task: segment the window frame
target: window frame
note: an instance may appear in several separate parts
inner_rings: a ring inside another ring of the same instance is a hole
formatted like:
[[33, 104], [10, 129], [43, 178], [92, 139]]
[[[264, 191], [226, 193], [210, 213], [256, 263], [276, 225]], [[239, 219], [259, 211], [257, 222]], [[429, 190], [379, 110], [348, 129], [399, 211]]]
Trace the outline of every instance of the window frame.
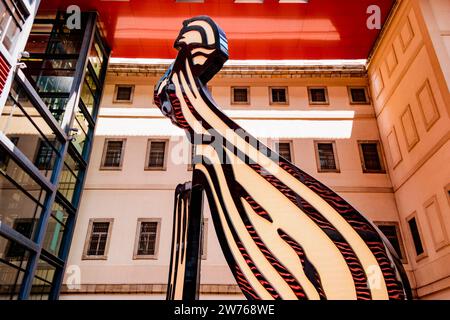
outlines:
[[[274, 148], [278, 155], [279, 153], [280, 155], [279, 150], [279, 144], [281, 143], [285, 143], [289, 144], [290, 156], [291, 160], [290, 161], [291, 163], [295, 163], [294, 151], [293, 144], [293, 140], [280, 140], [275, 142], [274, 143]], [[286, 160], [288, 160], [287, 158]]]
[[[337, 151], [336, 142], [335, 140], [314, 140], [314, 145], [316, 162], [317, 170], [318, 173], [341, 173], [339, 159]], [[332, 144], [334, 159], [336, 169], [322, 169], [320, 163], [319, 149], [318, 145], [320, 144]]]
[[[87, 232], [82, 255], [82, 260], [107, 260], [108, 257], [109, 247], [112, 235], [112, 230], [114, 219], [112, 218], [91, 218], [89, 220]], [[109, 223], [107, 239], [106, 238], [105, 250], [103, 255], [88, 255], [88, 252], [90, 245], [94, 223], [105, 223]]]
[[[121, 171], [123, 166], [124, 159], [125, 153], [125, 148], [127, 139], [125, 138], [105, 138], [104, 143], [102, 156], [101, 161], [100, 170], [111, 171]], [[105, 161], [107, 152], [107, 148], [109, 140], [110, 141], [122, 141], [122, 148], [121, 152], [120, 165], [116, 167], [105, 166]]]
[[[327, 86], [308, 86], [307, 88], [309, 105], [329, 105], [330, 103]], [[318, 101], [316, 102], [312, 100], [312, 96], [311, 91], [313, 89], [323, 89], [325, 94], [325, 101]]]
[[[416, 263], [428, 257], [428, 253], [425, 241], [422, 230], [421, 223], [418, 218], [418, 214], [417, 211], [415, 211], [405, 218], [406, 222], [406, 227], [408, 231], [409, 240], [411, 245], [412, 251], [414, 255]], [[420, 239], [422, 245], [423, 251], [421, 254], [417, 255], [417, 250], [415, 246], [414, 240], [409, 223], [412, 219], [415, 219]]]
[[[115, 86], [113, 99], [113, 103], [123, 103], [132, 104], [133, 102], [134, 97], [135, 85], [133, 84], [116, 84]], [[117, 95], [118, 93], [119, 87], [129, 87], [131, 88], [130, 99], [128, 100], [123, 100], [117, 99]]]
[[[152, 138], [147, 140], [147, 145], [146, 156], [144, 166], [144, 170], [149, 171], [166, 171], [167, 169], [167, 162], [168, 148], [170, 140], [168, 139], [154, 139]], [[164, 150], [164, 159], [163, 166], [161, 167], [150, 167], [149, 164], [149, 159], [151, 151], [151, 143], [153, 142], [163, 142], [165, 143]]]
[[[231, 89], [231, 105], [250, 105], [251, 103], [250, 86], [232, 86]], [[235, 101], [234, 98], [234, 90], [236, 89], [246, 89], [247, 91], [247, 101], [245, 102]]]
[[[372, 174], [386, 174], [386, 168], [383, 151], [382, 152], [381, 142], [378, 140], [358, 140], [357, 143], [358, 143], [358, 147], [360, 158], [361, 166], [363, 173]], [[364, 144], [371, 144], [369, 143], [373, 143], [377, 145], [377, 150], [381, 169], [379, 170], [371, 170], [366, 168], [362, 146]]]
[[[137, 220], [135, 238], [133, 252], [133, 260], [158, 260], [159, 248], [160, 239], [161, 231], [161, 223], [162, 219], [160, 218], [138, 218]], [[157, 224], [155, 242], [155, 250], [153, 255], [139, 255], [138, 253], [139, 243], [141, 232], [141, 226], [142, 222], [156, 222]]]
[[[403, 264], [407, 264], [408, 262], [405, 246], [404, 244], [402, 235], [400, 225], [397, 221], [374, 221], [374, 223], [377, 227], [382, 226], [391, 226], [395, 227], [401, 253], [402, 257], [400, 260]], [[386, 238], [388, 237], [383, 234]], [[383, 233], [381, 230], [379, 232]]]
[[[289, 105], [289, 91], [287, 86], [271, 86], [267, 89], [269, 89], [269, 95], [270, 105]], [[284, 102], [274, 102], [273, 99], [273, 89], [281, 89], [285, 90], [286, 101]]]
[[[371, 99], [369, 91], [367, 87], [368, 86], [347, 86], [347, 89], [349, 100], [350, 105], [370, 105], [371, 103]], [[365, 93], [366, 101], [364, 102], [353, 101], [353, 97], [351, 93], [352, 88], [353, 89], [363, 89]]]

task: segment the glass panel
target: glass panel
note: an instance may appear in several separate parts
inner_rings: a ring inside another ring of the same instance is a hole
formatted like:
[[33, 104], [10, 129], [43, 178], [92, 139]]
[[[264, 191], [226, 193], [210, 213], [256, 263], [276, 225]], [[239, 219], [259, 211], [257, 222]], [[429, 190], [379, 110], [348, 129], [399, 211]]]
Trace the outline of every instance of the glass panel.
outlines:
[[[17, 299], [29, 257], [29, 251], [18, 244], [0, 236], [0, 299]], [[8, 253], [11, 249], [12, 246], [21, 249], [21, 255], [13, 258], [8, 257]]]
[[291, 156], [290, 143], [278, 143], [277, 146], [278, 152], [280, 156], [289, 161], [293, 160], [291, 158]]
[[11, 53], [13, 52], [15, 47], [17, 43], [18, 36], [20, 35], [20, 31], [21, 31], [14, 19], [11, 19], [9, 24], [7, 27], [3, 40], [3, 44], [7, 50]]
[[1, 0], [0, 2], [0, 39], [1, 39], [4, 33], [9, 20], [10, 20], [11, 16], [7, 10], [5, 5]]
[[320, 164], [320, 168], [323, 170], [336, 170], [336, 164], [334, 155], [333, 144], [331, 143], [319, 143], [318, 146], [318, 151]]
[[36, 271], [33, 281], [30, 295], [30, 299], [35, 300], [46, 300], [49, 298], [49, 294], [51, 289], [56, 270], [56, 268], [48, 263], [40, 259]]
[[315, 89], [310, 89], [310, 94], [312, 103], [313, 102], [325, 102], [327, 101], [326, 96], [325, 89], [321, 88], [313, 88]]
[[48, 163], [39, 163], [38, 169], [41, 169], [43, 174], [50, 178], [52, 171], [52, 164], [59, 156], [58, 151], [60, 147], [60, 142], [56, 140], [56, 136], [54, 132], [40, 115], [36, 109], [31, 103], [24, 91], [19, 89], [17, 83], [14, 83], [11, 93], [0, 116], [0, 129], [7, 137], [14, 138], [20, 138], [17, 146], [32, 162], [36, 163], [36, 155], [41, 151], [46, 153], [47, 157]]
[[276, 89], [272, 89], [272, 101], [275, 103], [283, 103], [287, 101], [286, 96], [286, 89], [280, 88], [274, 88]]
[[150, 150], [150, 154], [149, 158], [148, 167], [155, 168], [160, 168], [164, 166], [165, 148], [166, 143], [161, 141], [152, 141], [151, 143]]
[[[45, 199], [46, 193], [31, 177], [27, 174], [11, 159], [7, 157], [6, 166], [4, 162], [0, 170], [0, 222], [5, 224], [16, 230], [25, 236], [31, 238], [33, 237], [36, 225], [42, 211], [43, 203]], [[14, 181], [23, 188], [22, 190], [10, 180]], [[6, 150], [0, 148], [0, 153], [6, 153]]]
[[139, 242], [138, 250], [137, 255], [155, 255], [155, 249], [157, 229], [157, 222], [141, 222]]
[[367, 100], [365, 89], [361, 88], [352, 88], [351, 91], [352, 101], [355, 102], [360, 102], [364, 103], [368, 101]]
[[100, 74], [102, 66], [104, 59], [101, 49], [98, 43], [96, 42], [95, 42], [92, 47], [89, 56], [89, 60], [92, 66], [97, 77], [98, 79], [100, 76]]
[[409, 226], [413, 240], [414, 245], [416, 252], [417, 255], [424, 253], [424, 249], [422, 243], [422, 242], [418, 228], [416, 218], [412, 218], [412, 219], [408, 221]]
[[122, 152], [123, 146], [123, 141], [106, 141], [107, 145], [106, 148], [106, 152], [103, 166], [106, 167], [120, 167], [121, 163]]
[[91, 236], [88, 250], [87, 255], [92, 256], [103, 256], [105, 253], [106, 246], [108, 235], [110, 222], [93, 222], [92, 227]]
[[402, 251], [400, 247], [399, 237], [397, 233], [397, 227], [394, 225], [378, 225], [378, 227], [383, 233], [390, 242], [396, 251], [397, 255], [402, 259]]
[[65, 160], [63, 168], [61, 174], [58, 190], [65, 198], [71, 202], [74, 200], [74, 193], [77, 186], [80, 180], [78, 178], [80, 172], [79, 171], [80, 166], [78, 162], [74, 159], [70, 153], [68, 153]]
[[248, 92], [247, 88], [234, 88], [233, 92], [234, 98], [234, 102], [248, 102]]
[[90, 128], [89, 123], [86, 118], [86, 117], [80, 108], [81, 107], [77, 107], [75, 114], [75, 117], [72, 128], [73, 127], [79, 130], [78, 131], [74, 136], [73, 140], [71, 141], [74, 146], [81, 156], [83, 153], [85, 146], [88, 142], [89, 140], [88, 133]]
[[378, 145], [375, 143], [362, 143], [361, 146], [363, 153], [364, 162], [365, 166], [365, 169], [371, 171], [381, 171], [382, 169], [380, 160], [378, 152]]
[[61, 255], [59, 251], [61, 246], [62, 239], [65, 231], [65, 226], [67, 222], [69, 215], [66, 210], [63, 206], [56, 202], [53, 205], [51, 216], [47, 227], [44, 239], [43, 248], [57, 256]]

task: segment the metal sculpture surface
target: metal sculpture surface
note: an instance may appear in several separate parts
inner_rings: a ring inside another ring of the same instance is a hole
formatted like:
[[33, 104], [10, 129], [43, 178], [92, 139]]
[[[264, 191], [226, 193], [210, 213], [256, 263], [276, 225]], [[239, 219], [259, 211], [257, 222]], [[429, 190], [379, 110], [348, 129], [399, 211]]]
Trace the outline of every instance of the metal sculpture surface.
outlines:
[[409, 286], [401, 264], [390, 244], [373, 224], [333, 191], [261, 143], [224, 114], [216, 104], [208, 91], [206, 84], [222, 67], [228, 58], [228, 46], [225, 34], [210, 17], [200, 16], [185, 21], [174, 46], [179, 51], [176, 59], [155, 88], [154, 100], [165, 116], [169, 117], [175, 125], [185, 130], [190, 140], [196, 146], [193, 185], [201, 185], [206, 192], [219, 242], [229, 265], [240, 288], [248, 299], [405, 299], [409, 294]]

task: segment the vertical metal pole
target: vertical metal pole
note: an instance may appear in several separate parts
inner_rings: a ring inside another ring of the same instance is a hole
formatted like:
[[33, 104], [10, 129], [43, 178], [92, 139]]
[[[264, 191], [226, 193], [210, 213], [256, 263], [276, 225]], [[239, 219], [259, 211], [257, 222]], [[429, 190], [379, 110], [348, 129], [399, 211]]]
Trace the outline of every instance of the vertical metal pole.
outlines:
[[186, 270], [184, 284], [183, 300], [191, 301], [198, 300], [199, 296], [200, 282], [201, 254], [202, 227], [203, 215], [203, 187], [198, 183], [196, 171], [194, 170], [191, 197], [189, 207], [189, 213], [188, 232], [186, 254]]

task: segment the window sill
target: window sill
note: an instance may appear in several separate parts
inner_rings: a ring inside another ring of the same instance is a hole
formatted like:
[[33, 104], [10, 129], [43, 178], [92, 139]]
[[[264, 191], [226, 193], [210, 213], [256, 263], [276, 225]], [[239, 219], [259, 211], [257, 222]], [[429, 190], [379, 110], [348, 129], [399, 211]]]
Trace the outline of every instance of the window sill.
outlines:
[[107, 260], [107, 256], [95, 256], [83, 255], [82, 258], [82, 260]]

